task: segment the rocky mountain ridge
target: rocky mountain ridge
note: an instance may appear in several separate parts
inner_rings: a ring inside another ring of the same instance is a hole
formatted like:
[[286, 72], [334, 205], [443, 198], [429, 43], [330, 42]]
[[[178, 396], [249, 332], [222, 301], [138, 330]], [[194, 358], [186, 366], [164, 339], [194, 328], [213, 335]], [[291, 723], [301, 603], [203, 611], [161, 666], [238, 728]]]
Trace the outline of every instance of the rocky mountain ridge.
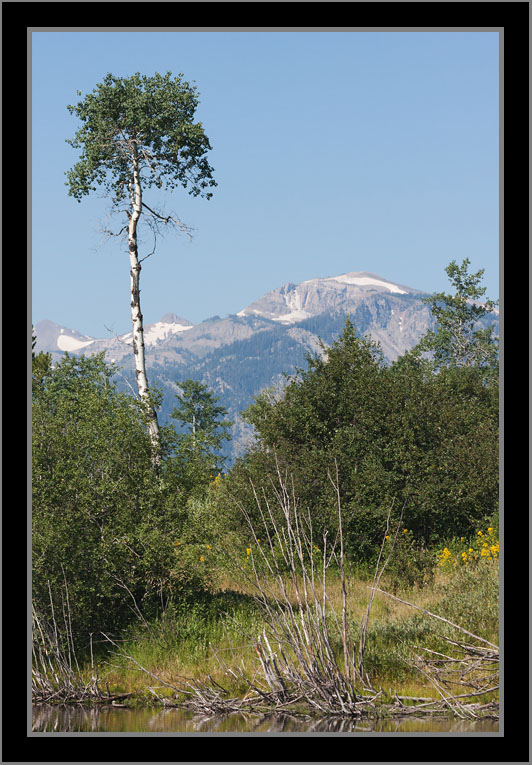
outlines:
[[[431, 312], [422, 299], [427, 293], [388, 280], [370, 272], [361, 271], [328, 278], [311, 279], [300, 284], [286, 284], [266, 294], [236, 314], [223, 317], [216, 316], [195, 325], [175, 314], [166, 314], [157, 322], [145, 325], [146, 364], [150, 383], [155, 383], [162, 389], [163, 399], [160, 417], [166, 423], [175, 404], [174, 398], [179, 382], [189, 378], [200, 380], [215, 392], [235, 423], [228, 455], [232, 459], [247, 448], [252, 433], [239, 416], [263, 387], [281, 387], [286, 377], [305, 365], [308, 353], [320, 352], [320, 340], [329, 345], [342, 333], [348, 313], [359, 335], [367, 335], [380, 344], [385, 360], [392, 362], [418, 342], [421, 337], [433, 324]], [[107, 338], [92, 338], [44, 319], [35, 326], [36, 343], [35, 350], [49, 352], [55, 361], [67, 352], [73, 354], [90, 354], [105, 351], [106, 359], [121, 367], [121, 379], [135, 387], [131, 333]]]
[[[379, 302], [371, 299], [377, 296], [386, 296], [385, 302], [390, 306], [389, 322], [384, 325], [379, 321], [368, 329], [376, 333], [376, 340], [385, 341], [385, 354], [391, 360], [405, 350], [410, 339], [407, 332], [403, 338], [397, 337], [395, 342], [380, 330], [389, 325], [388, 335], [402, 335], [410, 321], [412, 312], [404, 301], [390, 301], [390, 298], [408, 295], [423, 296], [423, 291], [397, 284], [369, 272], [352, 272], [339, 276], [307, 280], [298, 285], [288, 283], [266, 294], [236, 314], [225, 317], [213, 317], [195, 325], [173, 313], [166, 314], [157, 322], [145, 325], [145, 345], [148, 353], [165, 354], [190, 352], [200, 357], [219, 345], [246, 338], [255, 332], [265, 330], [271, 321], [287, 326], [297, 325], [308, 319], [326, 314], [357, 312], [364, 305], [370, 313]], [[108, 359], [120, 362], [131, 352], [131, 333], [103, 338], [93, 338], [45, 319], [36, 325], [37, 344], [35, 350], [50, 352], [57, 358], [64, 353], [96, 353], [104, 350]]]

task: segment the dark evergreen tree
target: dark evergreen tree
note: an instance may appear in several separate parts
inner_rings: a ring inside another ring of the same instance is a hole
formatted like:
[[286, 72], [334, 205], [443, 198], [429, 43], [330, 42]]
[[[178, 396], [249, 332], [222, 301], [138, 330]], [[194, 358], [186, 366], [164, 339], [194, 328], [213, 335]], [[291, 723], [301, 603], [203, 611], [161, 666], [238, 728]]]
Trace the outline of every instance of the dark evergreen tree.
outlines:
[[219, 418], [226, 415], [226, 408], [217, 404], [219, 400], [207, 386], [192, 378], [180, 383], [181, 393], [176, 396], [178, 404], [171, 413], [171, 418], [177, 421], [184, 428], [183, 432], [176, 433], [173, 439], [173, 463], [166, 469], [174, 471], [174, 475], [181, 476], [176, 480], [195, 492], [208, 485], [223, 468], [224, 459], [219, 453], [223, 441], [231, 438], [227, 432], [233, 423]]

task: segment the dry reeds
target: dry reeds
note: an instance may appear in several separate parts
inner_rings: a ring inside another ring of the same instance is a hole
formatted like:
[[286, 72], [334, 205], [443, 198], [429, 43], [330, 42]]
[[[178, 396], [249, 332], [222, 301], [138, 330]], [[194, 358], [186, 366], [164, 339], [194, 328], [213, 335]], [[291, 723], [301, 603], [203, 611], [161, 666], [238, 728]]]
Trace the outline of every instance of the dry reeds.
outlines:
[[[402, 521], [402, 511], [394, 535], [390, 532], [393, 503], [388, 512], [385, 531], [366, 610], [355, 641], [350, 626], [347, 579], [345, 573], [341, 503], [337, 477], [329, 476], [336, 493], [338, 514], [338, 531], [333, 541], [324, 533], [317, 546], [309, 510], [301, 510], [293, 485], [277, 466], [277, 483], [271, 486], [273, 499], [253, 486], [257, 523], [245, 507], [241, 508], [254, 542], [244, 565], [234, 563], [238, 576], [245, 581], [261, 609], [264, 624], [259, 634], [249, 635], [257, 658], [256, 670], [250, 673], [234, 649], [231, 663], [215, 654], [225, 676], [231, 677], [247, 690], [238, 699], [210, 675], [204, 681], [180, 679], [172, 684], [162, 683], [174, 691], [173, 701], [161, 698], [151, 689], [164, 705], [184, 706], [200, 713], [228, 713], [240, 711], [291, 710], [301, 707], [319, 716], [346, 718], [381, 715], [432, 714], [452, 714], [461, 718], [498, 717], [498, 704], [494, 701], [483, 703], [481, 697], [498, 690], [498, 647], [452, 622], [380, 589], [380, 580], [389, 560]], [[384, 691], [374, 689], [363, 667], [371, 608], [377, 592], [442, 621], [474, 640], [467, 643], [445, 638], [452, 649], [446, 654], [411, 645], [413, 664], [437, 692], [439, 697], [391, 695], [384, 703]], [[341, 607], [334, 607], [327, 591], [328, 573], [333, 565], [339, 573], [341, 585]], [[130, 656], [121, 651], [122, 656], [134, 662], [140, 670], [159, 680]]]
[[110, 694], [108, 689], [104, 692], [99, 686], [98, 673], [94, 666], [91, 634], [91, 675], [88, 680], [84, 679], [77, 659], [72, 632], [70, 605], [68, 597], [68, 587], [65, 578], [65, 589], [61, 604], [62, 624], [60, 629], [57, 622], [51, 590], [48, 584], [50, 603], [50, 617], [40, 615], [32, 602], [32, 703], [58, 702], [69, 703], [74, 702], [81, 703], [89, 701], [104, 702], [111, 702], [126, 698], [132, 694]]

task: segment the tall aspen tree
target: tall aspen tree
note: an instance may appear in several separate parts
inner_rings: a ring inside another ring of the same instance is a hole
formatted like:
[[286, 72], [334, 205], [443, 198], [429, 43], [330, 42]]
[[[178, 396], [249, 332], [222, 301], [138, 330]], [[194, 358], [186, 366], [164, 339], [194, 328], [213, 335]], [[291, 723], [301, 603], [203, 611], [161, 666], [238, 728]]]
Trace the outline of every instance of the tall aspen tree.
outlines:
[[165, 224], [188, 232], [187, 227], [175, 216], [162, 214], [144, 200], [144, 191], [153, 187], [169, 191], [181, 186], [194, 196], [211, 197], [210, 188], [216, 186], [206, 154], [211, 147], [201, 122], [193, 121], [198, 102], [197, 88], [182, 80], [183, 75], [174, 76], [170, 72], [149, 77], [137, 73], [128, 78], [119, 78], [110, 74], [78, 103], [66, 108], [83, 123], [73, 138], [66, 141], [74, 148], [81, 149], [80, 160], [66, 173], [68, 193], [80, 202], [82, 197], [102, 187], [111, 199], [113, 211], [124, 214], [128, 219], [117, 234], [127, 234], [129, 261], [134, 358], [139, 397], [146, 405], [148, 425], [156, 468], [160, 460], [160, 434], [156, 411], [152, 403], [146, 370], [143, 320], [140, 301], [140, 284], [141, 262], [150, 255], [139, 257], [138, 236], [139, 223], [144, 216], [152, 228]]

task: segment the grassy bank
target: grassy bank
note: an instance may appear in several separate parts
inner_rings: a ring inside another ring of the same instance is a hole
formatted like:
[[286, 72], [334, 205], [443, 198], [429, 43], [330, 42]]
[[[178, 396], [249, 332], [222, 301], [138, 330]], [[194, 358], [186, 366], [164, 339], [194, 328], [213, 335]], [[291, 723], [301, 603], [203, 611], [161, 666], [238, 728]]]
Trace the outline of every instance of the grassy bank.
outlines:
[[[96, 668], [85, 667], [85, 672], [97, 670], [100, 686], [114, 693], [132, 693], [137, 701], [149, 702], [187, 697], [174, 692], [176, 688], [186, 688], [184, 680], [206, 684], [218, 683], [232, 697], [241, 697], [250, 690], [243, 677], [254, 678], [260, 669], [256, 641], [265, 628], [264, 611], [256, 599], [253, 586], [220, 580], [217, 591], [200, 601], [169, 609], [161, 619], [148, 625], [139, 625], [114, 646], [101, 644], [99, 655]], [[427, 649], [447, 656], [452, 653], [447, 639], [461, 641], [465, 635], [445, 621], [439, 620], [419, 609], [431, 612], [497, 645], [498, 641], [498, 564], [496, 560], [482, 560], [472, 566], [436, 565], [430, 584], [402, 586], [396, 574], [383, 575], [379, 588], [415, 605], [418, 609], [376, 591], [369, 617], [364, 655], [364, 669], [368, 686], [384, 692], [380, 700], [388, 700], [394, 696], [438, 698], [438, 691], [415, 665], [416, 659]], [[356, 645], [367, 610], [372, 581], [368, 573], [354, 571], [347, 575], [347, 625]], [[334, 613], [341, 614], [343, 606], [343, 588], [339, 569], [329, 569], [326, 575], [326, 590], [333, 651], [339, 666], [343, 664], [342, 632], [334, 632]], [[293, 581], [288, 575], [285, 581], [289, 598], [297, 605]], [[498, 698], [498, 692], [480, 697], [485, 702]], [[321, 599], [323, 592], [321, 588], [316, 594]]]
[[[384, 537], [377, 560], [371, 566], [357, 567], [344, 557], [340, 536], [332, 547], [319, 548], [306, 534], [296, 514], [286, 513], [284, 526], [278, 525], [268, 545], [256, 536], [240, 562], [213, 557], [210, 589], [168, 606], [157, 620], [141, 619], [120, 635], [92, 636], [90, 655], [82, 662], [72, 661], [73, 651], [59, 652], [50, 631], [48, 643], [39, 647], [43, 701], [46, 697], [134, 704], [186, 705], [202, 712], [231, 712], [241, 708], [300, 709], [316, 713], [352, 715], [375, 713], [376, 709], [450, 712], [464, 718], [497, 713], [492, 703], [498, 701], [498, 567], [499, 545], [495, 528], [479, 531], [473, 539], [452, 539], [435, 551], [417, 548], [404, 528]], [[57, 695], [48, 668], [62, 666]]]

